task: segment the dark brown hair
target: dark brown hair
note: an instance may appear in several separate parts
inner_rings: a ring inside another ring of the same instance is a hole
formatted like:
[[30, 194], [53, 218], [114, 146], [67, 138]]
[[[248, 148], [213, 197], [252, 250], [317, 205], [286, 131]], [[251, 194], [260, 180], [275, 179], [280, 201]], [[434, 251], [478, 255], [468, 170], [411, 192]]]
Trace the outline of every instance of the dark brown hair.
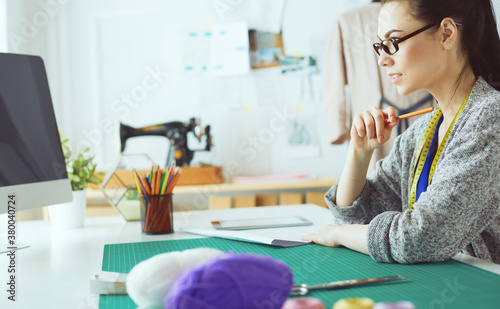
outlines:
[[462, 50], [468, 59], [473, 72], [476, 77], [481, 76], [493, 87], [500, 91], [500, 40], [491, 0], [382, 0], [382, 5], [389, 2], [398, 1], [408, 1], [410, 5], [411, 15], [427, 24], [438, 24], [446, 17], [452, 18], [456, 22], [462, 23], [459, 29], [462, 40]]

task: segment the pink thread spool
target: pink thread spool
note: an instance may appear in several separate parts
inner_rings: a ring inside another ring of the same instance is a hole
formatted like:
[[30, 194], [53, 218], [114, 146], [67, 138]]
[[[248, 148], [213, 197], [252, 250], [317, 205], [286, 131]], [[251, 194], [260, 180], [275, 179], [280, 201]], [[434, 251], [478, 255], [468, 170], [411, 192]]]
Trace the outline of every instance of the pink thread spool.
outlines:
[[376, 303], [373, 309], [416, 309], [416, 306], [412, 303], [408, 301], [401, 301], [400, 302], [382, 303], [384, 302]]
[[282, 308], [283, 309], [326, 309], [326, 308], [323, 303], [319, 299], [315, 298], [296, 298], [294, 299], [290, 299], [285, 302]]

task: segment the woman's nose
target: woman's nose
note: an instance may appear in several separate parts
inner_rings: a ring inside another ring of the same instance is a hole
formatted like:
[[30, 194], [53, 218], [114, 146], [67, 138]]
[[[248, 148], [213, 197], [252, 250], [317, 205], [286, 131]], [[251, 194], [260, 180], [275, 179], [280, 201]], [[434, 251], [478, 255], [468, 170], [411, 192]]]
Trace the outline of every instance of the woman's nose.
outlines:
[[378, 65], [382, 67], [391, 66], [394, 62], [391, 56], [387, 54], [384, 50], [380, 50], [380, 55], [378, 59]]

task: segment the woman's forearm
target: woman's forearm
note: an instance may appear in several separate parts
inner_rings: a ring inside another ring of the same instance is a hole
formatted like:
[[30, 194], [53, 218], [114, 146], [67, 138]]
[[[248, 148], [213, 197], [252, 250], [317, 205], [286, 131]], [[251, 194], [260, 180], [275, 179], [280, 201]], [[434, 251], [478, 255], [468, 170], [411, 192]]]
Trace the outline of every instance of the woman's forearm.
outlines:
[[349, 225], [336, 224], [334, 225], [328, 225], [308, 235], [301, 237], [302, 240], [309, 241], [326, 246], [335, 247], [343, 246], [368, 255], [367, 242], [367, 233], [368, 225], [361, 225], [357, 224]]
[[353, 250], [366, 254], [368, 254], [367, 243], [367, 235], [368, 225], [362, 225], [355, 224], [351, 225], [341, 225], [336, 231], [336, 240], [338, 244]]
[[366, 175], [373, 151], [363, 152], [355, 149], [351, 144], [349, 147], [347, 159], [345, 166], [339, 181], [336, 198], [336, 205], [340, 207], [344, 207], [352, 205], [354, 201], [358, 198], [366, 182]]

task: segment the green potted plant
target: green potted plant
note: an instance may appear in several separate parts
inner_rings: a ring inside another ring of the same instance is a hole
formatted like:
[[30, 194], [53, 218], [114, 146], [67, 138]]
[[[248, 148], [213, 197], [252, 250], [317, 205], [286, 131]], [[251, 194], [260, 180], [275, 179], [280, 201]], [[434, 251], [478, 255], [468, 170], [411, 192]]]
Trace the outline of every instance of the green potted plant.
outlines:
[[73, 151], [67, 145], [68, 139], [66, 139], [61, 142], [63, 150], [68, 177], [71, 183], [72, 189], [74, 191], [78, 191], [85, 190], [88, 186], [89, 183], [99, 185], [102, 180], [96, 176], [96, 168], [97, 164], [94, 161], [95, 156], [89, 156], [90, 147], [83, 149], [79, 147]]
[[57, 228], [75, 228], [82, 227], [85, 215], [86, 201], [86, 189], [89, 184], [99, 185], [102, 180], [96, 175], [96, 168], [97, 164], [93, 162], [95, 157], [90, 155], [91, 147], [83, 148], [78, 147], [73, 151], [67, 144], [69, 140], [65, 139], [61, 143], [65, 160], [66, 168], [73, 192], [73, 200], [72, 202], [49, 206], [49, 215], [53, 225]]

